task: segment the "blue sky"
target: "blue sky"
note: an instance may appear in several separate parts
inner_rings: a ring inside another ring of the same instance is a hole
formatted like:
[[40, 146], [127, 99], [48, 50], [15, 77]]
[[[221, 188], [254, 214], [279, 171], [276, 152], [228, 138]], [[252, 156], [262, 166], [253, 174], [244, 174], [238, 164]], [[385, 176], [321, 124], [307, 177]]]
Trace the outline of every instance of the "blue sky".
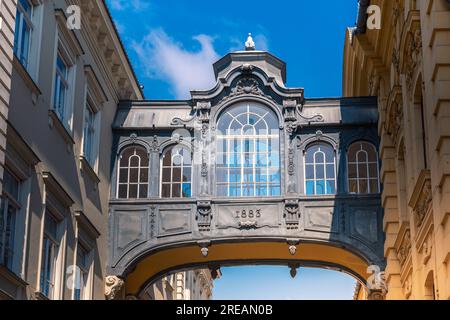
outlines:
[[[334, 97], [342, 95], [342, 79], [343, 49], [346, 28], [355, 24], [357, 11], [357, 0], [332, 0], [250, 1], [235, 0], [221, 1], [176, 0], [106, 0], [109, 6], [140, 83], [145, 86], [144, 92], [147, 99], [188, 99], [190, 89], [210, 89], [214, 84], [212, 64], [228, 52], [242, 49], [248, 33], [253, 33], [257, 49], [269, 51], [287, 63], [287, 87], [304, 87], [306, 97]], [[301, 269], [298, 279], [291, 280], [287, 267], [223, 268], [223, 278], [215, 284], [214, 297], [226, 299], [264, 298], [269, 299], [351, 299], [355, 282], [351, 277], [337, 272], [313, 269]]]

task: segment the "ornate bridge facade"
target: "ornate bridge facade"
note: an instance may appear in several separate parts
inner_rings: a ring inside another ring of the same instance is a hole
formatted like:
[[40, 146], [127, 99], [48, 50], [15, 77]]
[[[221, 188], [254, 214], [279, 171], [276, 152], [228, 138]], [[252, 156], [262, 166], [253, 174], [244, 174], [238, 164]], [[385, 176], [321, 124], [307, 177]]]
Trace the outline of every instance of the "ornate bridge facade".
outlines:
[[114, 158], [113, 185], [110, 204], [110, 260], [107, 292], [110, 298], [117, 297], [122, 284], [124, 295], [138, 297], [149, 283], [167, 272], [194, 267], [207, 267], [214, 269], [226, 265], [251, 264], [284, 264], [290, 266], [292, 276], [299, 266], [332, 268], [351, 274], [364, 286], [371, 275], [368, 266], [375, 265], [384, 268], [383, 248], [384, 242], [380, 196], [377, 123], [378, 119], [376, 99], [372, 97], [324, 99], [305, 99], [303, 88], [286, 88], [286, 66], [282, 61], [266, 52], [250, 50], [228, 54], [213, 66], [218, 83], [212, 90], [191, 92], [192, 99], [187, 101], [131, 101], [120, 104], [114, 125], [116, 153]]

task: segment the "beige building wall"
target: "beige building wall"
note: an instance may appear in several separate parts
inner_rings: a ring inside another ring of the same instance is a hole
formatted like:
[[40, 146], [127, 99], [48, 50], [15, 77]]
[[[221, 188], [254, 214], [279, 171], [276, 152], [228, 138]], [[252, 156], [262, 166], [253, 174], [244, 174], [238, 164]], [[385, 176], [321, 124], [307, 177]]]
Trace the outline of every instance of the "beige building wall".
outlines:
[[[74, 266], [81, 264], [81, 258], [77, 258], [77, 254], [84, 251], [86, 285], [83, 299], [104, 299], [104, 281], [108, 256], [108, 202], [110, 190], [112, 135], [111, 126], [119, 99], [142, 99], [142, 95], [107, 9], [103, 1], [69, 1], [81, 8], [81, 30], [67, 28], [67, 21], [74, 12], [67, 10], [67, 2], [63, 0], [47, 1], [33, 1], [33, 10], [31, 20], [33, 24], [28, 60], [24, 64], [19, 57], [12, 55], [13, 33], [11, 26], [14, 21], [15, 6], [11, 0], [2, 0], [2, 16], [7, 16], [3, 22], [1, 34], [1, 84], [0, 151], [6, 145], [6, 166], [9, 173], [21, 183], [16, 213], [13, 264], [8, 268], [0, 268], [0, 284], [1, 298], [22, 299], [73, 299], [76, 293], [74, 289], [75, 277]], [[43, 239], [50, 224], [46, 220], [46, 216], [52, 216], [57, 223], [55, 234], [57, 245], [55, 252], [54, 276], [52, 280], [53, 293], [49, 298], [41, 284], [46, 244]], [[55, 107], [56, 61], [58, 54], [63, 57], [68, 69], [64, 119], [59, 115]], [[88, 102], [95, 116], [92, 125], [92, 159], [87, 159], [87, 155], [83, 149]], [[7, 138], [5, 142], [5, 124], [9, 88], [11, 86]]]
[[[0, 181], [2, 181], [4, 166], [4, 154], [6, 146], [6, 133], [8, 114], [10, 94], [12, 68], [13, 52], [14, 34], [16, 7], [16, 0], [0, 0]], [[2, 183], [0, 183], [0, 194], [2, 191]]]
[[379, 97], [379, 101], [381, 149], [383, 193], [382, 199], [385, 212], [384, 229], [386, 234], [385, 253], [387, 264], [385, 275], [388, 289], [387, 299], [450, 299], [450, 98], [450, 3], [446, 0], [417, 0], [413, 1], [393, 0], [372, 0], [369, 4], [381, 7], [381, 30], [368, 30], [356, 33], [351, 29], [347, 32], [345, 44], [343, 90], [345, 96], [375, 95]]
[[[199, 269], [197, 270], [193, 270], [175, 273], [164, 277], [153, 284], [147, 289], [140, 299], [147, 300], [211, 300], [213, 293], [213, 284], [214, 280], [210, 270], [206, 269]], [[220, 271], [218, 271], [218, 276], [220, 276]]]

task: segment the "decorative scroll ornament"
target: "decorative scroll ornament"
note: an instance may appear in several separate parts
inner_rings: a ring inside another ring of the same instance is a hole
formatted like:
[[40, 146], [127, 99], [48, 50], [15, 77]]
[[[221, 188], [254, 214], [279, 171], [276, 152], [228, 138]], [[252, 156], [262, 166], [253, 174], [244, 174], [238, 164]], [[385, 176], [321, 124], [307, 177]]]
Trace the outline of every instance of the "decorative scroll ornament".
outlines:
[[155, 152], [159, 152], [161, 150], [159, 149], [158, 136], [156, 135], [154, 135], [152, 140], [151, 147], [151, 151]]
[[375, 274], [374, 279], [372, 283], [368, 284], [368, 294], [367, 299], [370, 300], [385, 300], [388, 289], [387, 291], [387, 286], [386, 281], [385, 272], [380, 272]]
[[411, 251], [411, 237], [410, 232], [411, 231], [407, 230], [399, 247], [397, 250], [397, 256], [402, 267], [405, 263]]
[[120, 292], [124, 284], [124, 281], [116, 276], [107, 276], [105, 280], [105, 296], [107, 300], [112, 300], [116, 299], [117, 294]]
[[300, 215], [299, 204], [298, 200], [286, 200], [285, 203], [284, 216], [286, 224], [286, 228], [289, 230], [290, 229], [298, 229], [299, 227]]
[[228, 97], [233, 97], [246, 94], [256, 95], [260, 96], [264, 96], [264, 94], [260, 88], [259, 89], [259, 84], [257, 80], [249, 77], [246, 77], [240, 80], [239, 80], [235, 88], [232, 89], [232, 93]]
[[306, 124], [324, 122], [324, 116], [319, 114], [311, 117], [304, 116], [301, 111], [301, 103], [298, 102], [298, 100], [283, 100], [283, 109], [284, 119], [286, 126], [286, 130], [289, 135], [291, 135], [303, 124], [308, 123]]
[[210, 231], [212, 218], [212, 208], [211, 201], [198, 201], [197, 204], [197, 215], [196, 217], [199, 229], [199, 231]]
[[183, 118], [176, 117], [172, 119], [171, 124], [173, 126], [177, 126], [189, 124], [197, 120], [201, 123], [208, 123], [210, 118], [211, 104], [209, 101], [199, 101], [201, 102], [197, 102], [197, 104], [193, 109], [191, 116], [186, 119], [181, 119]]
[[427, 180], [424, 185], [421, 195], [414, 211], [416, 216], [416, 221], [417, 227], [420, 227], [423, 223], [425, 217], [432, 201], [432, 197], [431, 184], [429, 180]]

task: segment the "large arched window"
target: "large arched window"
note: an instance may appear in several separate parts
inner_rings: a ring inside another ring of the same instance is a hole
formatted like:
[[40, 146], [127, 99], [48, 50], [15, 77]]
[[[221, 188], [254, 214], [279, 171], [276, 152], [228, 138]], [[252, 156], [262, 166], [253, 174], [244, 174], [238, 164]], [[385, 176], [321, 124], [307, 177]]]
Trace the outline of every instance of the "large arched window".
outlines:
[[220, 117], [217, 127], [217, 144], [216, 165], [217, 192], [218, 196], [239, 197], [268, 196], [276, 196], [281, 194], [279, 127], [276, 115], [266, 106], [255, 103], [241, 103], [227, 109]]
[[310, 146], [306, 149], [305, 156], [305, 186], [307, 195], [328, 195], [336, 193], [336, 168], [335, 153], [333, 147], [324, 143], [318, 143]]
[[376, 149], [372, 144], [365, 142], [356, 142], [349, 147], [347, 158], [348, 156], [348, 185], [349, 193], [364, 194], [370, 194], [379, 193], [379, 179], [378, 156]]
[[192, 156], [189, 149], [178, 144], [177, 146], [171, 146], [165, 150], [162, 159], [161, 193], [161, 197], [168, 198], [188, 198], [192, 196]]
[[133, 146], [125, 149], [122, 152], [119, 159], [118, 172], [118, 177], [117, 198], [122, 199], [139, 199], [148, 197], [149, 169], [149, 158], [145, 149], [138, 146]]

